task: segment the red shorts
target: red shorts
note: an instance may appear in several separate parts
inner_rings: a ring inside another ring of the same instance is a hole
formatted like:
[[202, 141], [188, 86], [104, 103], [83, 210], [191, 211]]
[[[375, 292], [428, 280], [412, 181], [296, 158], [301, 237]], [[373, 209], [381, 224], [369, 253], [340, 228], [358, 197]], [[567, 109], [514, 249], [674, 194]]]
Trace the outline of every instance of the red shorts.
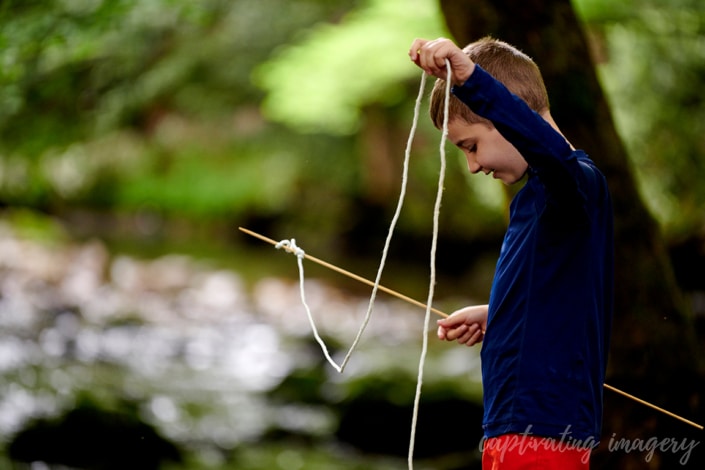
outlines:
[[567, 445], [559, 440], [524, 434], [507, 434], [487, 439], [483, 444], [482, 470], [589, 470], [589, 461], [591, 448], [583, 448]]

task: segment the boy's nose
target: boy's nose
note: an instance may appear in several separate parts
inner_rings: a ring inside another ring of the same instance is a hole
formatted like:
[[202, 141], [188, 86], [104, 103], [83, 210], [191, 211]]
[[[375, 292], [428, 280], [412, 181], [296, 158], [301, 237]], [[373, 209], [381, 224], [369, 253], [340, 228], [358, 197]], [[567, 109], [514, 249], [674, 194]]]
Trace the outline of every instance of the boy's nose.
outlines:
[[482, 168], [477, 162], [472, 160], [468, 158], [467, 162], [469, 171], [473, 174], [477, 174]]

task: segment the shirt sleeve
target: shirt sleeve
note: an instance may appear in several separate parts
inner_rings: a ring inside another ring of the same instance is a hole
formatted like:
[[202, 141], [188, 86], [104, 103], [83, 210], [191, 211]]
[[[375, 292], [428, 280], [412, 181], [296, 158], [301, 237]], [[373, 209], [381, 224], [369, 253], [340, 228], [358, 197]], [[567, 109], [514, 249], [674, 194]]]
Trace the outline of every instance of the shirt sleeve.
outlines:
[[454, 86], [452, 90], [453, 94], [471, 108], [473, 112], [491, 121], [500, 133], [517, 149], [527, 162], [532, 173], [537, 175], [554, 197], [563, 198], [568, 197], [575, 202], [575, 197], [584, 201], [584, 194], [581, 188], [585, 182], [585, 170], [567, 140], [536, 112], [529, 107], [524, 101], [512, 93], [500, 82], [478, 65], [463, 86]]

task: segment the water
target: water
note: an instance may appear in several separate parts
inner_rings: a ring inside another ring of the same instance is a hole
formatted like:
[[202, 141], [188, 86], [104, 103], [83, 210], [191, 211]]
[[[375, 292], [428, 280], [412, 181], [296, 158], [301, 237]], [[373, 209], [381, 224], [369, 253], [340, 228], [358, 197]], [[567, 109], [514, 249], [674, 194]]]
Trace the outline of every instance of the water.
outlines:
[[[39, 243], [18, 237], [8, 226], [0, 224], [0, 445], [4, 445], [33, 418], [56, 415], [71, 408], [86, 394], [106, 407], [117, 407], [126, 399], [139, 404], [139, 415], [173, 441], [216, 466], [224, 461], [227, 451], [260, 440], [272, 428], [321, 437], [331, 434], [337, 425], [337, 414], [330, 407], [299, 403], [273, 404], [266, 395], [297, 369], [323, 368], [331, 401], [343, 399], [346, 385], [365, 377], [401, 369], [415, 378], [423, 324], [423, 310], [392, 299], [378, 298], [369, 328], [343, 377], [321, 361], [321, 353], [310, 346], [311, 330], [300, 300], [297, 280], [265, 276], [248, 287], [237, 271], [215, 268], [202, 260], [171, 254], [148, 260], [108, 251], [101, 242], [71, 243]], [[367, 310], [368, 298], [355, 296], [313, 278], [306, 281], [306, 295], [322, 335], [348, 348]], [[454, 378], [476, 391], [479, 385], [479, 358], [466, 348], [435, 345], [428, 359], [428, 380]], [[284, 447], [279, 454], [280, 468], [300, 468], [296, 463], [303, 456]]]

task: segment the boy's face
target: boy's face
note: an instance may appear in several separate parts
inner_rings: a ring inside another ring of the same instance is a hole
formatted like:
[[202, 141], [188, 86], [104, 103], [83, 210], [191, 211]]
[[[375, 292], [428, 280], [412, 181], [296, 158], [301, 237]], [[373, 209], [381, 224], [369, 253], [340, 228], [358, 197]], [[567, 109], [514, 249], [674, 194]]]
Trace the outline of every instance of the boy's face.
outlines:
[[528, 168], [528, 164], [515, 147], [511, 144], [497, 131], [495, 127], [484, 123], [468, 123], [461, 119], [454, 119], [448, 123], [448, 139], [463, 151], [467, 159], [469, 171], [474, 174], [481, 172], [487, 175], [491, 174], [495, 178], [508, 185], [514, 184], [522, 178]]

